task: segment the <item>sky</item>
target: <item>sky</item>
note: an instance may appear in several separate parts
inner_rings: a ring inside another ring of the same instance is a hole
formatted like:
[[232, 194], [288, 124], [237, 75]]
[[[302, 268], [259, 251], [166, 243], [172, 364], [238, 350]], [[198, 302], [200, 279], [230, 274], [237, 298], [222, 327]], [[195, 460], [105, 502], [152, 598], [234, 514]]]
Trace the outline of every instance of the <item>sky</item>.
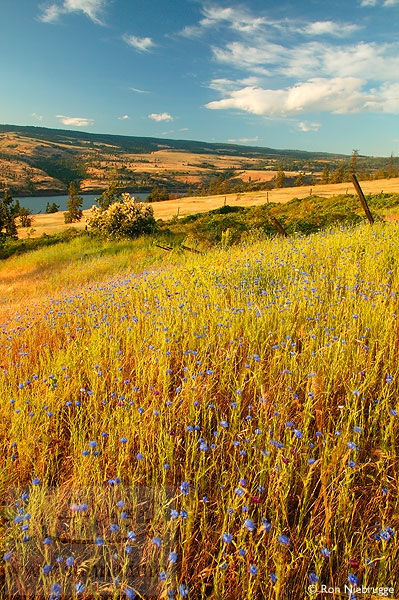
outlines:
[[248, 145], [350, 154], [355, 148], [362, 155], [386, 156], [399, 154], [399, 0], [244, 0], [240, 2], [216, 0], [0, 0], [0, 124], [29, 125], [103, 133], [244, 144]]

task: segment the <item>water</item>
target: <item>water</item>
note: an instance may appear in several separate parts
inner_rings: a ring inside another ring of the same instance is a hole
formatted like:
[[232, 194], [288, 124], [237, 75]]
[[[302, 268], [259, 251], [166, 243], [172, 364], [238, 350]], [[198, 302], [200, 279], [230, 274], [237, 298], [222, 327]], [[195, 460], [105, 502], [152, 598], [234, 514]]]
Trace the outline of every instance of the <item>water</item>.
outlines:
[[[67, 210], [68, 195], [64, 195], [60, 196], [45, 196], [31, 197], [13, 198], [19, 201], [21, 207], [29, 208], [33, 214], [45, 213], [47, 203], [52, 204], [53, 202], [59, 206], [59, 211], [63, 211]], [[83, 204], [82, 206], [83, 210], [91, 208], [95, 203], [94, 200], [100, 196], [100, 192], [96, 194], [80, 194], [83, 200]], [[149, 193], [132, 193], [133, 196], [141, 200], [145, 200]]]

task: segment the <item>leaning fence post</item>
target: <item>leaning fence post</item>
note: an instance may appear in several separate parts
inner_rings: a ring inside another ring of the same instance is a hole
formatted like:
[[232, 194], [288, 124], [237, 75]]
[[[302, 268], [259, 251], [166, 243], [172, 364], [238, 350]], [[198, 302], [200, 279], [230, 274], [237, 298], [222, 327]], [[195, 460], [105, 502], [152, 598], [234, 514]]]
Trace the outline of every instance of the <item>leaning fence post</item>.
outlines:
[[351, 176], [353, 184], [359, 197], [367, 218], [370, 224], [373, 225], [374, 223], [374, 219], [371, 213], [367, 204], [366, 199], [357, 178], [355, 174], [352, 174]]
[[283, 227], [279, 221], [274, 217], [270, 217], [270, 218], [272, 222], [279, 231], [284, 237], [289, 237], [288, 234]]

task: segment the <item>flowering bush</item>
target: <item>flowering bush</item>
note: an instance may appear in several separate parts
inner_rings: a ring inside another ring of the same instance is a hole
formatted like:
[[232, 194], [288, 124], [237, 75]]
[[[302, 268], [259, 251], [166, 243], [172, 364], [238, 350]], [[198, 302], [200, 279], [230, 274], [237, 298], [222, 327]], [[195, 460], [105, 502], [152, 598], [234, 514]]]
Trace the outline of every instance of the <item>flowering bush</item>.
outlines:
[[136, 202], [134, 198], [127, 193], [122, 193], [122, 201], [114, 202], [107, 209], [102, 209], [96, 206], [92, 207], [90, 215], [87, 220], [87, 225], [94, 231], [105, 236], [115, 238], [134, 238], [146, 233], [152, 233], [156, 228], [156, 224], [152, 207], [142, 202]]

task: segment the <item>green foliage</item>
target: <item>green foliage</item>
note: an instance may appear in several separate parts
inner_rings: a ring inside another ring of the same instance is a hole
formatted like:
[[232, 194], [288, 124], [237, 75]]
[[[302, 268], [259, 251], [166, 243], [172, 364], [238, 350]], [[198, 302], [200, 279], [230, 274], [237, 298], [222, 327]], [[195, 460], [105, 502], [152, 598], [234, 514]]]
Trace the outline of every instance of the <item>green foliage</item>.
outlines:
[[157, 226], [153, 213], [153, 208], [148, 204], [140, 202], [136, 202], [128, 193], [122, 193], [122, 202], [115, 202], [105, 209], [94, 206], [91, 210], [91, 214], [87, 222], [90, 229], [96, 233], [108, 237], [117, 239], [126, 238], [134, 238], [144, 234], [149, 234], [155, 232]]
[[169, 200], [170, 195], [169, 194], [165, 187], [164, 187], [160, 189], [156, 186], [154, 186], [151, 193], [147, 196], [146, 200], [149, 202], [156, 202]]
[[285, 183], [285, 179], [286, 177], [284, 172], [282, 166], [279, 166], [278, 171], [275, 177], [274, 183], [276, 188], [283, 188]]
[[21, 226], [27, 228], [27, 227], [31, 227], [33, 219], [31, 210], [30, 209], [25, 207], [21, 207], [18, 212], [18, 216], [20, 220]]
[[74, 182], [70, 182], [68, 192], [69, 198], [67, 202], [67, 212], [64, 213], [64, 217], [65, 223], [72, 223], [77, 222], [81, 220], [83, 215], [82, 207], [83, 201], [82, 197], [78, 196], [78, 190], [76, 185]]
[[121, 200], [121, 192], [120, 183], [115, 180], [111, 180], [106, 190], [97, 198], [95, 200], [98, 204], [101, 210], [105, 210], [109, 208], [113, 203]]
[[3, 193], [3, 198], [0, 202], [0, 241], [4, 241], [4, 237], [17, 237], [17, 229], [15, 220], [18, 215], [20, 210], [20, 206], [18, 201], [14, 201], [10, 192], [7, 188]]
[[60, 205], [58, 205], [54, 202], [50, 204], [51, 203], [47, 202], [45, 212], [46, 214], [50, 214], [58, 212]]

